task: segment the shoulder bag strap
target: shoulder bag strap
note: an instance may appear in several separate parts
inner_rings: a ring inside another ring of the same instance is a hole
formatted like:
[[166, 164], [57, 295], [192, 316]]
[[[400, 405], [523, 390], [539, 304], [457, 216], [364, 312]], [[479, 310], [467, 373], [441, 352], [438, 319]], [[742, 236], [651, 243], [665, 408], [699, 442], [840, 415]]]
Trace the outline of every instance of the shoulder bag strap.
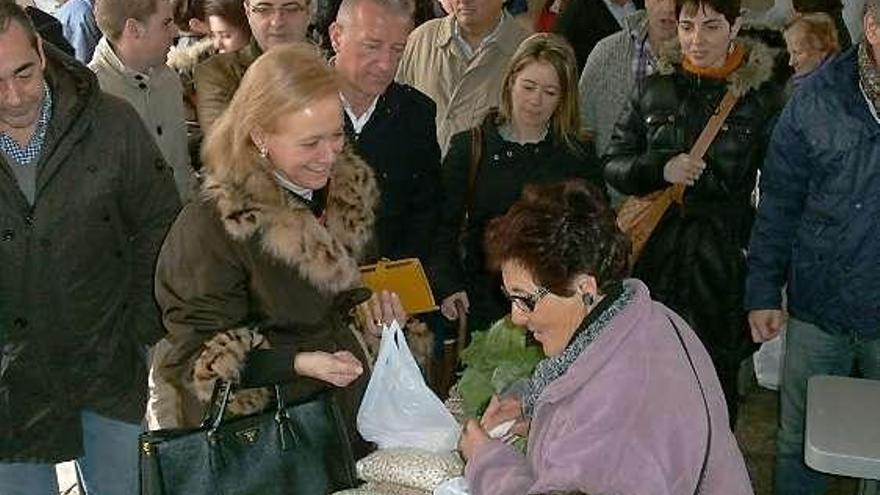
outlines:
[[722, 99], [718, 107], [708, 121], [689, 153], [694, 158], [702, 159], [711, 144], [714, 140], [739, 98], [729, 89]]
[[467, 222], [467, 218], [472, 210], [475, 196], [475, 186], [482, 156], [482, 129], [480, 124], [470, 130], [471, 138], [471, 152], [469, 168], [467, 190], [466, 199], [465, 218], [462, 224], [463, 231]]
[[[475, 197], [476, 181], [479, 170], [482, 157], [482, 128], [480, 123], [470, 130], [471, 142], [471, 149], [465, 205], [458, 231], [459, 253], [463, 251], [463, 243], [468, 227], [470, 215], [472, 211]], [[467, 319], [464, 315], [463, 308], [459, 308], [459, 313], [456, 352], [456, 363], [467, 342], [468, 338], [467, 327]]]
[[701, 493], [706, 471], [712, 440], [712, 423], [711, 416], [705, 391], [691, 356], [684, 341], [680, 331], [671, 317], [667, 316], [683, 349], [694, 375], [702, 397], [703, 404], [705, 409], [707, 424], [707, 436], [706, 447], [702, 464], [699, 475], [698, 481], [693, 493], [697, 495]]
[[459, 226], [458, 235], [458, 239], [460, 247], [465, 237], [469, 222], [469, 218], [472, 211], [475, 198], [476, 181], [482, 157], [482, 130], [479, 125], [470, 129], [471, 141], [471, 150], [466, 193], [465, 198], [465, 206]]
[[[697, 159], [702, 159], [723, 125], [738, 100], [738, 96], [729, 89], [723, 97], [720, 103], [693, 145], [689, 153], [690, 156]], [[675, 192], [674, 196], [677, 203], [681, 203], [683, 197], [685, 186], [680, 184], [673, 186]]]

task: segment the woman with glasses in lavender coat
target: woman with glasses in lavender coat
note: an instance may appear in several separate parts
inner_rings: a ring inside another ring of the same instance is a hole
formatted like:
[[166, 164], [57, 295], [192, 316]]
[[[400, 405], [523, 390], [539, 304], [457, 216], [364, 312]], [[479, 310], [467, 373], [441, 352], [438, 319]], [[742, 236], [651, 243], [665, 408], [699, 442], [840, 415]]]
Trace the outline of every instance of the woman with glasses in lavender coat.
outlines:
[[[519, 495], [564, 490], [593, 494], [656, 495], [740, 495], [753, 493], [742, 455], [730, 430], [724, 397], [710, 358], [694, 332], [676, 313], [652, 300], [647, 287], [636, 279], [626, 279], [628, 242], [616, 226], [615, 216], [596, 189], [578, 180], [529, 188], [507, 214], [491, 222], [486, 233], [486, 248], [490, 263], [501, 271], [514, 322], [527, 328], [541, 345], [547, 357], [537, 367], [522, 397], [494, 398], [481, 420], [467, 423], [459, 448], [467, 459], [465, 474], [472, 495]], [[513, 420], [513, 430], [528, 437], [526, 455], [499, 439], [490, 439], [487, 432]]]

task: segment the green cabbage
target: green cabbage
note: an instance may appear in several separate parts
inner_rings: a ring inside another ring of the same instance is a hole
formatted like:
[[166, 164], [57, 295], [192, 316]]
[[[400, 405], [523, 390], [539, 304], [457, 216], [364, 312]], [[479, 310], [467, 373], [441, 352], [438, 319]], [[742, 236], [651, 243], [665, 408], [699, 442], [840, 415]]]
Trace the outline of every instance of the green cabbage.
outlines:
[[544, 356], [540, 346], [526, 344], [526, 330], [512, 323], [508, 316], [494, 323], [487, 331], [473, 333], [470, 345], [462, 351], [461, 358], [464, 370], [457, 385], [458, 391], [462, 399], [465, 414], [470, 417], [479, 417], [485, 409], [492, 395], [499, 393], [515, 382], [529, 377], [537, 364]]

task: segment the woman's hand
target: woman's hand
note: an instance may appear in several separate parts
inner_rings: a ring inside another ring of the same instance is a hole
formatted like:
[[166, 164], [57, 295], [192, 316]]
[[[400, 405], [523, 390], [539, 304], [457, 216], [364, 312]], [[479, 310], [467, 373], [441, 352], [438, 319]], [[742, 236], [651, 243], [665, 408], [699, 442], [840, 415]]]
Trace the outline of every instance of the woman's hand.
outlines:
[[512, 420], [518, 422], [522, 420], [522, 414], [521, 401], [513, 397], [508, 397], [502, 398], [497, 395], [493, 395], [490, 402], [480, 420], [480, 425], [487, 431], [491, 431], [502, 424]]
[[670, 183], [692, 186], [701, 176], [706, 167], [706, 163], [701, 159], [695, 158], [687, 154], [682, 153], [669, 160], [664, 167], [663, 174], [665, 180]]
[[468, 462], [476, 450], [490, 440], [489, 436], [476, 420], [470, 418], [465, 425], [462, 431], [459, 443], [459, 450], [463, 458]]
[[452, 294], [444, 299], [441, 304], [441, 312], [446, 319], [453, 321], [457, 320], [464, 315], [459, 314], [459, 305], [455, 303], [460, 302], [465, 314], [467, 314], [469, 310], [469, 302], [467, 294], [463, 290]]
[[363, 314], [363, 318], [368, 332], [374, 336], [381, 336], [382, 325], [389, 325], [396, 320], [402, 329], [407, 319], [407, 315], [403, 308], [399, 297], [397, 293], [386, 291], [380, 293], [374, 293], [370, 299], [359, 306], [358, 309]]
[[347, 351], [339, 351], [332, 353], [320, 351], [297, 353], [294, 359], [294, 368], [297, 374], [328, 382], [338, 387], [345, 387], [357, 379], [363, 372], [363, 366], [354, 355]]

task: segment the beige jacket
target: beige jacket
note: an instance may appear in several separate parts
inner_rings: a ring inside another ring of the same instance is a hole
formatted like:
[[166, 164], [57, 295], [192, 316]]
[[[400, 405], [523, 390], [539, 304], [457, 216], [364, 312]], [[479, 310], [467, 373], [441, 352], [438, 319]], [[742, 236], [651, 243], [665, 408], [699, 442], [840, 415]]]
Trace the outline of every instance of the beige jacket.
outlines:
[[166, 161], [172, 167], [176, 186], [181, 198], [185, 202], [194, 196], [196, 181], [190, 162], [181, 83], [176, 72], [164, 65], [152, 69], [149, 74], [137, 72], [126, 67], [116, 55], [106, 38], [102, 38], [96, 47], [92, 60], [88, 66], [95, 73], [103, 91], [123, 99], [133, 106], [151, 134]]
[[499, 106], [501, 86], [508, 61], [528, 32], [509, 16], [504, 16], [496, 37], [469, 62], [453, 39], [454, 17], [450, 15], [443, 18], [431, 20], [416, 28], [410, 35], [397, 74], [398, 82], [411, 85], [433, 99], [437, 106], [437, 126], [438, 142], [445, 156], [452, 135], [478, 125], [491, 107]]

